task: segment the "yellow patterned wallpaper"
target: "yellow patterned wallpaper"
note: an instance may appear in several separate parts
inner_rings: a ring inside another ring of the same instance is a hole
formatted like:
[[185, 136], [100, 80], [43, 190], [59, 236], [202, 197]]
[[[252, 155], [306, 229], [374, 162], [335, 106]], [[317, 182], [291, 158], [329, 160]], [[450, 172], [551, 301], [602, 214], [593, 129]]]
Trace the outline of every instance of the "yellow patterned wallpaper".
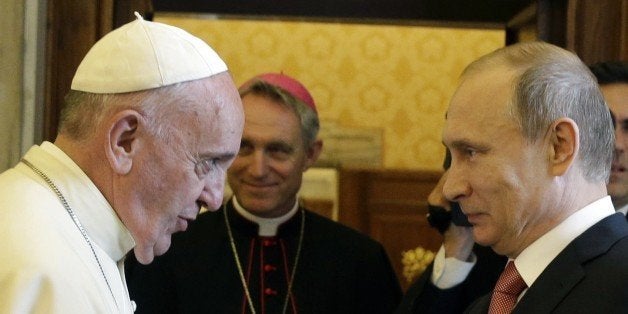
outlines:
[[387, 168], [440, 170], [444, 153], [440, 138], [446, 109], [460, 73], [466, 65], [476, 58], [504, 45], [504, 32], [500, 30], [461, 29], [430, 27], [360, 24], [325, 23], [296, 21], [213, 19], [209, 17], [161, 14], [155, 20], [182, 28], [206, 41], [223, 57], [238, 84], [259, 73], [281, 71], [298, 79], [310, 90], [317, 104], [323, 127], [326, 120], [332, 120], [349, 127], [377, 128], [383, 130], [383, 166]]

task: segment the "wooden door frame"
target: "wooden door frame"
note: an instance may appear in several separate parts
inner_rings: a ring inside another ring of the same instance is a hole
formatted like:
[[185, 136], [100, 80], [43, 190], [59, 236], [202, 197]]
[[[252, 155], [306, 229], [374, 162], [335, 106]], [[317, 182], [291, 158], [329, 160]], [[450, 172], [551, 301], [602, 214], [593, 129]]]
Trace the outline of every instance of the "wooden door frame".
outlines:
[[134, 16], [128, 12], [138, 11], [148, 19], [152, 19], [152, 2], [148, 0], [49, 0], [47, 7], [46, 49], [45, 68], [44, 101], [43, 116], [43, 140], [51, 141], [55, 139], [64, 96], [70, 89], [72, 79], [77, 68], [82, 59], [96, 41], [113, 29], [133, 20]]

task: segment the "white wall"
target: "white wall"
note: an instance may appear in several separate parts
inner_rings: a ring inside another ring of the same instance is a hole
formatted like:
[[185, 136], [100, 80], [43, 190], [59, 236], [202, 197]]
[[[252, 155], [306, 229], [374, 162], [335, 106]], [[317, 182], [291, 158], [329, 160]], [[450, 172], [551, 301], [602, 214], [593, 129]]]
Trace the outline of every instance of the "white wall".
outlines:
[[24, 6], [22, 0], [2, 0], [0, 4], [0, 115], [0, 171], [13, 165], [20, 154], [20, 139], [22, 92], [23, 40], [23, 30]]
[[40, 143], [42, 136], [43, 88], [45, 32], [45, 0], [1, 0], [0, 5], [0, 172], [16, 164], [22, 154], [34, 143]]

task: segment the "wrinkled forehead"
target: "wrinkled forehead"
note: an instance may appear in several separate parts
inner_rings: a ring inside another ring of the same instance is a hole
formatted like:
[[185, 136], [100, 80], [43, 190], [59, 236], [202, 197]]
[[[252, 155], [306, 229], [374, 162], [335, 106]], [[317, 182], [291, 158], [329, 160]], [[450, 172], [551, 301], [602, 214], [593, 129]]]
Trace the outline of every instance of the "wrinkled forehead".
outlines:
[[207, 135], [208, 132], [213, 134], [217, 132], [226, 133], [241, 133], [242, 126], [244, 122], [244, 113], [241, 99], [233, 82], [230, 76], [225, 71], [225, 73], [185, 84], [184, 89], [180, 91], [179, 103], [171, 110], [177, 113], [167, 117], [179, 117], [178, 121], [167, 121], [173, 124], [175, 128], [185, 132], [190, 136], [196, 136]]

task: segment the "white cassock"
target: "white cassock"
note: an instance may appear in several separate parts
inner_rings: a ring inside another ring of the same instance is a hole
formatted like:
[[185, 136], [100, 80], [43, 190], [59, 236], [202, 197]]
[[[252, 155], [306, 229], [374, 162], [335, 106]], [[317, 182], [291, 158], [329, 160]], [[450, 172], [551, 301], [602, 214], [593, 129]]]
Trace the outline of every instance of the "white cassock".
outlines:
[[[48, 176], [59, 189], [85, 230], [102, 266], [102, 272], [86, 240], [57, 196], [45, 181], [23, 162], [0, 174], [0, 313], [133, 313], [133, 305], [129, 298], [123, 270], [124, 255], [134, 247], [133, 239], [105, 198], [80, 168], [64, 153], [50, 142], [45, 142], [40, 146], [33, 146], [23, 157]], [[107, 285], [102, 273], [106, 276], [111, 289]]]

